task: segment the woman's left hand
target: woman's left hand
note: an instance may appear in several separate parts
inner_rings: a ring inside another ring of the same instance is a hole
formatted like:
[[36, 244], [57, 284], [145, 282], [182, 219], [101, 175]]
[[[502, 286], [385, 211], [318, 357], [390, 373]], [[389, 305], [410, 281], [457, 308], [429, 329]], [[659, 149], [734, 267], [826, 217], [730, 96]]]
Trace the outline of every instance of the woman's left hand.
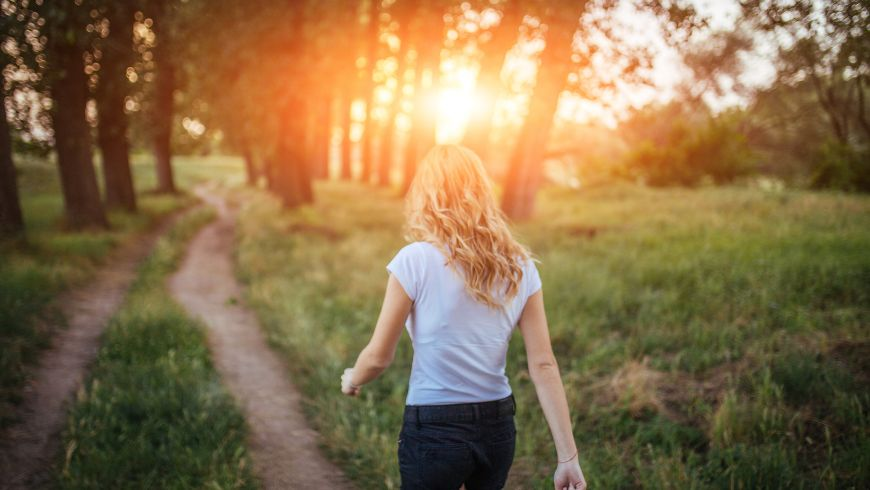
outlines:
[[353, 372], [353, 368], [346, 368], [341, 378], [341, 391], [346, 395], [351, 396], [355, 396], [359, 395], [360, 391], [360, 386], [352, 386], [351, 381]]

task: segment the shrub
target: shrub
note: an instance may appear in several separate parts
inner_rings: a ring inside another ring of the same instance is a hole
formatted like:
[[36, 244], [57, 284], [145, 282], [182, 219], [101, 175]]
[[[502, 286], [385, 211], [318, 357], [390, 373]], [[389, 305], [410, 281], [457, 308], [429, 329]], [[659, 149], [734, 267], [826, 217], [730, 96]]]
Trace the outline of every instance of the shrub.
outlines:
[[628, 155], [627, 166], [630, 174], [650, 185], [656, 186], [673, 185], [695, 186], [707, 178], [717, 184], [732, 182], [739, 177], [752, 173], [756, 166], [756, 157], [747, 144], [745, 136], [740, 132], [737, 116], [726, 114], [718, 117], [709, 119], [705, 125], [699, 128], [692, 128], [689, 122], [681, 118], [673, 122], [662, 144], [654, 144], [650, 139], [642, 142]]
[[870, 192], [870, 149], [856, 149], [850, 145], [834, 141], [827, 141], [818, 150], [815, 157], [816, 164], [810, 183], [813, 188], [828, 188], [864, 192]]

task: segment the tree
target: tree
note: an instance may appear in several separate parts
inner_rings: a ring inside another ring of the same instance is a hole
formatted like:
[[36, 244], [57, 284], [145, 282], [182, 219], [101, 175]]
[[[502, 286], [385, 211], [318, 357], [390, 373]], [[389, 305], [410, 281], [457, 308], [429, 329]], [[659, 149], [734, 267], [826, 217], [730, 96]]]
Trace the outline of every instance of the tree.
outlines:
[[10, 130], [6, 115], [5, 97], [0, 97], [0, 136], [0, 239], [21, 234], [24, 229], [24, 224], [20, 204], [16, 172], [13, 160]]
[[[784, 1], [747, 0], [742, 3], [743, 20], [760, 32], [769, 34], [778, 47], [776, 79], [770, 89], [759, 94], [753, 111], [771, 120], [768, 108], [772, 102], [784, 110], [785, 124], [771, 130], [761, 126], [756, 133], [768, 148], [787, 146], [794, 148], [795, 161], [810, 161], [806, 172], [810, 186], [865, 191], [870, 190], [870, 167], [866, 164], [870, 143], [870, 123], [867, 118], [868, 104], [866, 92], [870, 75], [870, 36], [866, 25], [870, 16], [870, 3], [863, 0], [834, 0], [826, 2], [815, 2], [810, 0]], [[820, 112], [825, 116], [828, 134], [818, 135], [815, 113]]]
[[413, 14], [412, 2], [405, 0], [400, 0], [393, 8], [393, 16], [398, 25], [399, 50], [396, 54], [397, 65], [396, 72], [396, 88], [389, 108], [386, 122], [381, 141], [380, 162], [378, 169], [378, 184], [382, 186], [388, 186], [390, 182], [389, 178], [395, 153], [394, 140], [396, 129], [396, 121], [401, 109], [406, 68], [406, 64], [410, 42], [410, 25]]
[[290, 208], [314, 201], [309, 170], [303, 145], [295, 144], [298, 139], [294, 137], [304, 134], [304, 123], [300, 122], [297, 114], [302, 113], [305, 102], [299, 96], [294, 96], [285, 102], [281, 110], [281, 118], [275, 156], [272, 178], [274, 179], [273, 189], [282, 200], [284, 206]]
[[174, 0], [150, 0], [154, 31], [156, 36], [156, 45], [153, 52], [155, 66], [152, 108], [150, 113], [153, 148], [157, 181], [156, 192], [172, 193], [176, 191], [171, 161], [172, 155], [172, 131], [174, 116], [174, 95], [176, 87], [176, 66], [173, 57], [174, 46], [171, 19]]
[[516, 42], [518, 38], [518, 31], [524, 16], [520, 0], [506, 0], [503, 4], [502, 16], [498, 25], [492, 28], [491, 39], [481, 47], [481, 56], [479, 73], [477, 79], [474, 98], [479, 106], [472, 113], [468, 125], [468, 129], [463, 139], [463, 144], [473, 150], [480, 156], [485, 159], [489, 143], [489, 138], [497, 95], [502, 87], [501, 73], [507, 53]]
[[[340, 163], [339, 178], [347, 180], [352, 179], [352, 142], [350, 137], [353, 121], [352, 115], [353, 103], [361, 88], [361, 80], [362, 70], [358, 69], [356, 64], [359, 55], [358, 48], [361, 35], [361, 25], [359, 11], [363, 3], [359, 0], [355, 0], [352, 8], [338, 10], [350, 14], [342, 18], [336, 19], [334, 12], [330, 17], [332, 26], [341, 29], [341, 35], [333, 36], [331, 46], [339, 52], [328, 57], [337, 61], [333, 72], [338, 79], [343, 79], [337, 90], [340, 95], [339, 108], [342, 137], [340, 149]], [[342, 44], [336, 46], [334, 41], [336, 37]]]
[[368, 22], [366, 66], [367, 70], [364, 87], [366, 111], [362, 140], [362, 163], [361, 180], [365, 182], [370, 182], [373, 164], [372, 149], [375, 130], [375, 123], [373, 118], [375, 81], [376, 62], [378, 58], [380, 29], [380, 0], [369, 0]]
[[332, 97], [328, 90], [324, 90], [324, 93], [318, 95], [311, 101], [309, 111], [311, 115], [310, 121], [311, 141], [308, 158], [312, 178], [325, 179], [329, 177], [329, 152], [331, 136], [331, 127]]
[[836, 0], [817, 2], [811, 0], [773, 1], [748, 0], [741, 3], [744, 18], [753, 22], [758, 29], [774, 34], [779, 41], [778, 81], [786, 83], [808, 79], [814, 89], [818, 103], [828, 119], [833, 136], [842, 144], [854, 144], [853, 137], [857, 137], [865, 142], [870, 140], [870, 125], [867, 118], [867, 88], [870, 75], [870, 31], [866, 28], [870, 16], [870, 4], [865, 0]]
[[[640, 68], [649, 68], [654, 55], [647, 46], [628, 46], [614, 28], [615, 16], [609, 14], [621, 3], [613, 0], [597, 0], [580, 1], [561, 0], [542, 2], [543, 12], [541, 16], [546, 28], [544, 50], [539, 54], [540, 62], [527, 116], [524, 121], [509, 161], [502, 203], [503, 209], [508, 216], [517, 220], [532, 216], [535, 196], [543, 177], [543, 161], [560, 95], [566, 90], [585, 98], [593, 98], [613, 90], [618, 79], [623, 82], [650, 83], [649, 77], [639, 73]], [[678, 1], [634, 0], [634, 7], [638, 12], [652, 14], [664, 27], [664, 41], [673, 46], [684, 42], [694, 30], [705, 25], [690, 5], [684, 6]], [[602, 77], [598, 71], [612, 71], [609, 77]], [[601, 66], [601, 60], [606, 60], [606, 66]]]
[[[6, 110], [6, 83], [3, 79], [3, 86], [0, 86], [0, 238], [13, 237], [21, 234], [25, 230], [18, 191], [17, 174], [14, 163], [11, 133]], [[0, 28], [6, 33], [14, 30], [10, 13], [4, 11], [0, 21]], [[0, 48], [0, 62], [4, 68], [13, 61], [11, 54], [6, 49]]]
[[558, 102], [571, 68], [570, 62], [573, 38], [578, 26], [579, 18], [585, 8], [585, 2], [564, 2], [550, 7], [545, 19], [548, 29], [546, 36], [546, 46], [540, 56], [541, 60], [536, 84], [532, 96], [528, 114], [524, 122], [515, 148], [510, 159], [504, 194], [502, 198], [502, 209], [512, 219], [522, 219], [530, 217], [533, 211], [534, 198], [542, 176], [542, 162], [549, 133]]
[[83, 58], [83, 53], [90, 42], [85, 27], [89, 22], [90, 5], [77, 5], [72, 2], [46, 2], [38, 6], [38, 13], [45, 21], [43, 32], [46, 36], [45, 54], [52, 105], [51, 118], [54, 132], [55, 148], [64, 200], [67, 225], [74, 229], [92, 227], [107, 228], [108, 223], [101, 201], [92, 159], [90, 130], [85, 114], [89, 94]]
[[435, 144], [437, 127], [435, 98], [439, 81], [444, 25], [443, 21], [444, 7], [440, 0], [426, 2], [421, 2], [418, 9], [413, 30], [416, 34], [412, 38], [415, 53], [413, 110], [411, 116], [411, 126], [404, 154], [402, 193], [404, 194], [410, 186], [416, 172], [417, 160]]
[[126, 71], [130, 64], [132, 52], [132, 29], [133, 13], [128, 2], [114, 1], [104, 5], [105, 17], [109, 23], [108, 33], [99, 45], [100, 55], [100, 69], [96, 95], [98, 110], [98, 142], [102, 153], [105, 202], [108, 207], [116, 207], [132, 212], [136, 212], [136, 198], [130, 164], [127, 130], [128, 124], [125, 112], [125, 102], [128, 84]]
[[339, 178], [347, 180], [352, 179], [352, 142], [350, 136], [352, 126], [352, 122], [353, 87], [345, 87], [345, 93], [340, 102], [342, 131], [342, 137], [340, 151], [340, 173]]

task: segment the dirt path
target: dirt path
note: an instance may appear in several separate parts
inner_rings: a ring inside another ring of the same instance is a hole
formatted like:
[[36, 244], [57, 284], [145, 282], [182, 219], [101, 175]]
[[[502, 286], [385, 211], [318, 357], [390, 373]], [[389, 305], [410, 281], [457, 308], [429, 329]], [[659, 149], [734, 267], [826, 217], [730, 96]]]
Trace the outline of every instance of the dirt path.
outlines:
[[231, 257], [234, 238], [235, 214], [218, 195], [202, 191], [200, 195], [218, 210], [218, 218], [199, 232], [190, 244], [186, 257], [180, 269], [170, 280], [170, 289], [174, 297], [194, 316], [203, 320], [208, 327], [209, 346], [216, 366], [224, 382], [242, 408], [249, 427], [249, 444], [256, 474], [265, 489], [292, 489], [352, 488], [342, 472], [322, 455], [318, 447], [318, 434], [308, 426], [300, 408], [300, 395], [287, 377], [287, 368], [278, 356], [270, 349], [253, 313], [241, 304], [242, 291], [234, 276]]
[[59, 436], [66, 419], [67, 403], [81, 385], [88, 368], [98, 352], [101, 335], [111, 317], [120, 306], [136, 274], [138, 266], [151, 250], [156, 240], [169, 229], [179, 216], [175, 215], [162, 221], [158, 226], [142, 235], [128, 240], [114, 250], [88, 283], [60, 295], [55, 301], [67, 322], [67, 329], [59, 328], [53, 338], [51, 346], [41, 354], [39, 362], [31, 372], [31, 381], [24, 389], [22, 401], [16, 409], [15, 422], [0, 433], [0, 489], [38, 488], [47, 484], [51, 478], [51, 468], [59, 447]]

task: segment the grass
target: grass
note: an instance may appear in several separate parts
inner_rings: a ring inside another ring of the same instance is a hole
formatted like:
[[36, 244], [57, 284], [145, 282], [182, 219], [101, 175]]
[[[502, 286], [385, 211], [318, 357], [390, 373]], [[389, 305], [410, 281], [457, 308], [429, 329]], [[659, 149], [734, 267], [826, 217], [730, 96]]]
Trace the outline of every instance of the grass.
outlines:
[[171, 300], [165, 288], [166, 277], [174, 270], [183, 253], [186, 242], [212, 215], [209, 211], [201, 210], [184, 217], [167, 236], [162, 238], [142, 268], [124, 305], [111, 322], [89, 379], [71, 410], [63, 439], [64, 450], [58, 465], [57, 486], [65, 489], [112, 488], [255, 488], [244, 443], [244, 420], [229, 395], [222, 387], [209, 358], [203, 328], [186, 316], [180, 307]]
[[[870, 253], [870, 200], [866, 196], [747, 188], [651, 189], [623, 185], [579, 190], [548, 188], [539, 196], [537, 219], [514, 228], [539, 258], [551, 335], [565, 384], [584, 471], [592, 488], [867, 488], [870, 484], [870, 365]], [[236, 261], [248, 295], [273, 343], [285, 355], [305, 395], [306, 414], [324, 436], [328, 451], [363, 488], [398, 488], [396, 442], [413, 352], [406, 335], [402, 338], [394, 365], [356, 399], [345, 398], [336, 387], [339, 376], [370, 338], [388, 276], [384, 267], [401, 246], [401, 201], [384, 190], [343, 183], [317, 183], [317, 203], [286, 213], [273, 198], [253, 190], [241, 217]], [[513, 336], [506, 369], [518, 402], [518, 445], [508, 487], [552, 489], [555, 451], [526, 368], [521, 336]]]
[[[62, 229], [63, 204], [58, 181], [56, 166], [53, 162], [29, 158], [16, 158], [26, 231], [26, 240], [14, 243], [0, 243], [0, 428], [10, 423], [15, 404], [20, 400], [20, 390], [26, 379], [26, 367], [32, 363], [49, 341], [51, 334], [48, 324], [64, 324], [58, 312], [49, 310], [50, 301], [64, 290], [84, 284], [104, 261], [106, 254], [124, 241], [153, 226], [160, 217], [190, 204], [194, 199], [184, 194], [170, 196], [149, 194], [147, 190], [153, 188], [153, 166], [146, 156], [135, 156], [133, 170], [139, 198], [140, 212], [133, 215], [121, 212], [110, 212], [111, 229], [107, 231], [70, 232]], [[241, 161], [228, 157], [197, 158], [177, 157], [175, 163], [178, 184], [183, 190], [202, 180], [221, 178], [227, 181], [239, 181], [243, 177]]]

